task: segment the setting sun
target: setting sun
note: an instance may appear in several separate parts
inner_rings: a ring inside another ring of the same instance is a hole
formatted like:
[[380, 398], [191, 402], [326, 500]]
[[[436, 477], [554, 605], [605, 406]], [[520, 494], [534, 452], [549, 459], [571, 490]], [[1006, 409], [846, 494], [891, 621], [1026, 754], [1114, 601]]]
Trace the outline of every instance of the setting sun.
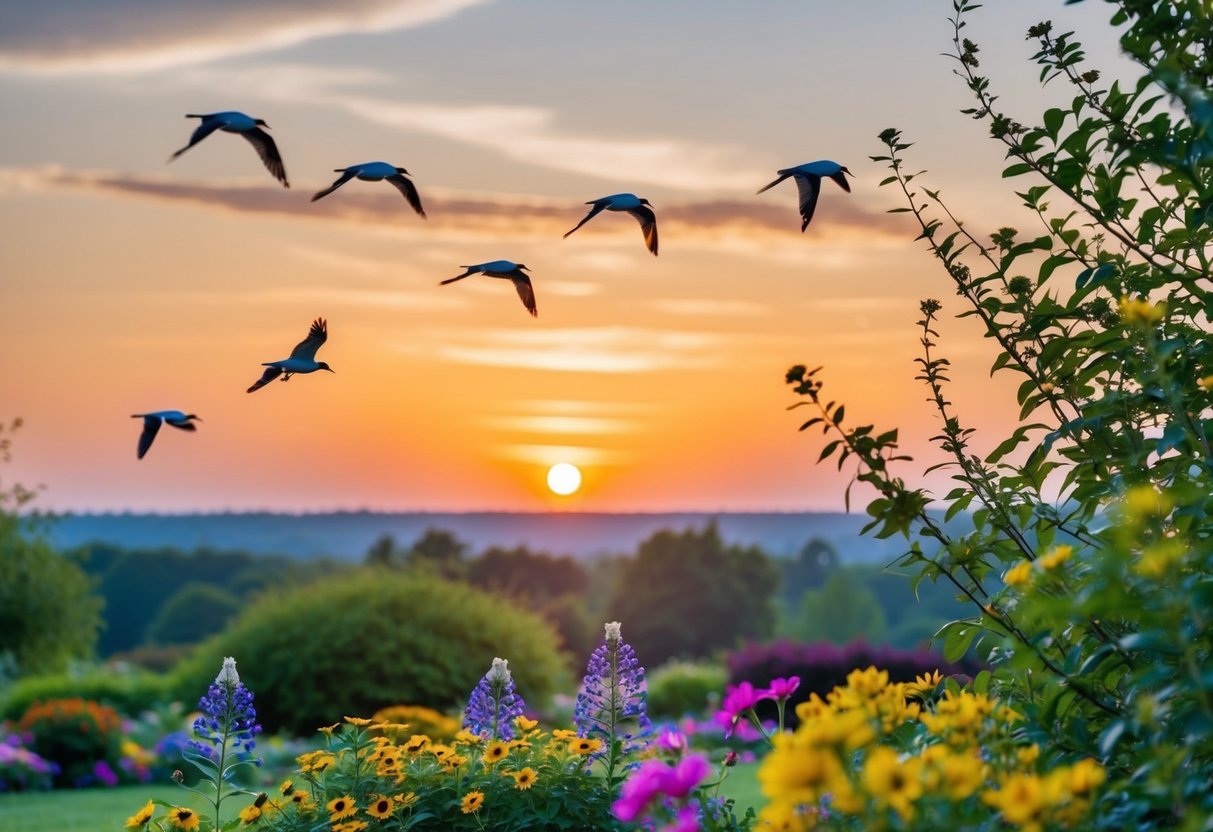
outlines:
[[566, 496], [575, 493], [581, 485], [582, 475], [577, 467], [569, 463], [563, 462], [553, 465], [547, 472], [547, 483], [550, 490], [557, 495]]

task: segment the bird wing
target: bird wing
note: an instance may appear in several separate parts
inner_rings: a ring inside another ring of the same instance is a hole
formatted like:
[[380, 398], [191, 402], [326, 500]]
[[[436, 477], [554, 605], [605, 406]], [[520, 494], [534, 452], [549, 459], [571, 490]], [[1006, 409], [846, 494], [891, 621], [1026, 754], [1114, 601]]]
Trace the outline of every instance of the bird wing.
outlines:
[[821, 186], [821, 180], [819, 176], [805, 175], [797, 175], [795, 178], [799, 189], [800, 201], [799, 209], [802, 219], [802, 232], [804, 232], [813, 217]]
[[183, 422], [174, 422], [166, 420], [166, 423], [173, 427], [183, 430], [192, 432], [197, 430], [195, 423], [189, 421]]
[[386, 180], [396, 187], [403, 195], [415, 211], [422, 217], [426, 217], [417, 188], [413, 182], [402, 174], [396, 174], [391, 176], [386, 177]]
[[139, 439], [137, 455], [139, 459], [142, 459], [150, 448], [160, 428], [162, 421], [161, 417], [155, 416], [148, 415], [143, 416], [144, 422], [144, 427]]
[[316, 352], [327, 341], [327, 325], [324, 319], [317, 318], [312, 324], [307, 337], [294, 348], [290, 355], [290, 359], [299, 359], [314, 361]]
[[312, 203], [330, 194], [337, 189], [354, 178], [357, 174], [349, 170], [345, 170], [341, 176], [332, 184], [328, 187], [315, 193], [311, 198]]
[[285, 187], [289, 188], [289, 184], [282, 159], [273, 138], [260, 127], [240, 132], [254, 147], [266, 167]]
[[196, 128], [192, 134], [188, 144], [171, 155], [169, 161], [175, 159], [204, 139], [220, 127], [220, 121], [213, 119], [207, 119], [204, 117], [202, 123]]
[[529, 276], [520, 270], [514, 270], [509, 276], [514, 285], [523, 304], [528, 311], [532, 316], [537, 317], [537, 307], [533, 287]]
[[441, 281], [440, 280], [440, 285], [445, 285], [462, 279], [477, 273], [479, 270], [468, 268], [463, 274]]
[[791, 174], [784, 173], [775, 180], [758, 190], [755, 194], [760, 194], [768, 190], [786, 179]]
[[845, 174], [841, 170], [829, 176], [834, 181], [846, 192], [850, 192], [851, 188], [847, 180]]
[[639, 222], [649, 251], [655, 256], [658, 254], [658, 235], [655, 214], [651, 208], [643, 205], [627, 212]]
[[274, 366], [266, 368], [262, 375], [246, 392], [252, 393], [273, 381], [283, 372], [281, 368]]
[[607, 205], [603, 202], [595, 202], [590, 210], [584, 218], [572, 229], [564, 234], [563, 237], [566, 238], [576, 231], [596, 215], [604, 210]]

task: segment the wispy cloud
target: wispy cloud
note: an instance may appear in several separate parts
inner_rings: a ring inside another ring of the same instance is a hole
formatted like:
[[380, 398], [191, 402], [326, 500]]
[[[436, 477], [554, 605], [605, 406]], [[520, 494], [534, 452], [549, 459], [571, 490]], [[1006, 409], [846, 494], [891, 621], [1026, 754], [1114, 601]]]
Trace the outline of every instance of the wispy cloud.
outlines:
[[699, 317], [708, 316], [743, 317], [754, 317], [766, 314], [771, 310], [768, 306], [756, 302], [740, 300], [681, 298], [659, 298], [648, 301], [646, 305], [655, 310], [669, 314]]
[[314, 39], [349, 33], [378, 32], [419, 26], [451, 16], [488, 0], [343, 0], [340, 4], [323, 0], [210, 0], [206, 2], [157, 2], [153, 0], [56, 0], [52, 2], [9, 2], [0, 7], [0, 71], [55, 73], [111, 72], [116, 73], [145, 72], [293, 46]]
[[633, 432], [636, 428], [634, 423], [623, 419], [608, 417], [553, 415], [517, 415], [513, 416], [494, 416], [484, 417], [483, 423], [491, 427], [506, 430], [542, 434], [601, 435]]
[[446, 332], [434, 351], [441, 358], [455, 363], [585, 373], [632, 373], [679, 369], [707, 368], [719, 364], [719, 346], [724, 336], [712, 333], [671, 331], [625, 327], [603, 327], [599, 328], [569, 328], [529, 331], [499, 329]]
[[599, 466], [625, 463], [631, 456], [618, 451], [575, 445], [508, 444], [497, 447], [497, 455], [501, 458], [544, 466], [549, 466], [558, 462], [567, 462], [580, 466]]
[[[75, 170], [49, 166], [24, 169], [0, 169], [0, 194], [32, 190], [69, 189], [105, 195], [190, 204], [239, 213], [283, 215], [367, 225], [389, 226], [396, 232], [446, 235], [450, 239], [547, 239], [561, 236], [577, 219], [581, 207], [548, 198], [524, 195], [471, 194], [419, 184], [430, 221], [419, 221], [392, 188], [355, 188], [312, 204], [305, 195], [265, 185], [202, 182], [109, 171]], [[706, 246], [755, 246], [778, 242], [804, 244], [793, 205], [761, 204], [753, 200], [671, 201], [657, 208], [663, 240], [691, 240]], [[836, 242], [904, 242], [906, 229], [898, 218], [841, 200], [814, 220], [814, 235]], [[631, 246], [640, 246], [637, 225], [626, 217], [611, 217], [618, 222], [591, 223], [577, 233], [582, 237]], [[596, 250], [578, 253], [586, 267], [609, 271], [624, 265], [617, 254]], [[568, 292], [589, 291], [582, 286], [570, 288]]]

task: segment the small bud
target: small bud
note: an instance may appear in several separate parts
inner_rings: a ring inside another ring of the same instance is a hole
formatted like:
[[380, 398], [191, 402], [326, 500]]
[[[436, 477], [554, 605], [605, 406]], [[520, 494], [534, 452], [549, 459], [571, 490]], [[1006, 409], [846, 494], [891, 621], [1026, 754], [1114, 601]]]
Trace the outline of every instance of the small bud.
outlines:
[[173, 771], [171, 778], [175, 783], [179, 784], [183, 784], [184, 780], [184, 775], [182, 771], [178, 769]]
[[739, 757], [738, 752], [731, 750], [725, 755], [723, 763], [725, 767], [733, 767], [737, 764]]
[[258, 794], [253, 804], [254, 807], [259, 809], [265, 803], [269, 796], [263, 792]]

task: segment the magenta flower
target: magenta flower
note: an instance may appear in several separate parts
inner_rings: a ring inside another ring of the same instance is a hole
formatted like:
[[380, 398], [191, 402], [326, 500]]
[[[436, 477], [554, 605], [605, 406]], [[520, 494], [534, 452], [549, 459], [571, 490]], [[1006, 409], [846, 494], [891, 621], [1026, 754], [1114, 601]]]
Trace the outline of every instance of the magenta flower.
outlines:
[[700, 832], [701, 828], [699, 824], [698, 812], [696, 808], [691, 806], [686, 806], [679, 810], [674, 822], [661, 828], [660, 832]]
[[724, 728], [726, 739], [730, 736], [739, 719], [743, 716], [744, 712], [751, 709], [760, 701], [765, 698], [766, 691], [755, 689], [751, 683], [742, 681], [738, 686], [729, 686], [724, 697], [721, 710], [717, 712], [715, 716], [716, 722]]
[[769, 687], [766, 692], [767, 696], [764, 698], [769, 698], [777, 700], [784, 700], [789, 699], [799, 686], [801, 680], [796, 675], [788, 678], [777, 678], [772, 680]]
[[651, 759], [646, 761], [622, 784], [619, 798], [612, 804], [612, 811], [616, 818], [625, 822], [631, 822], [642, 814], [657, 795], [661, 794], [670, 767], [661, 760]]
[[707, 759], [701, 755], [693, 755], [685, 758], [667, 772], [661, 791], [665, 794], [680, 800], [685, 799], [711, 771], [711, 765]]
[[680, 757], [688, 749], [688, 739], [686, 735], [678, 731], [667, 728], [660, 733], [656, 740], [656, 745], [663, 751], [671, 752]]

